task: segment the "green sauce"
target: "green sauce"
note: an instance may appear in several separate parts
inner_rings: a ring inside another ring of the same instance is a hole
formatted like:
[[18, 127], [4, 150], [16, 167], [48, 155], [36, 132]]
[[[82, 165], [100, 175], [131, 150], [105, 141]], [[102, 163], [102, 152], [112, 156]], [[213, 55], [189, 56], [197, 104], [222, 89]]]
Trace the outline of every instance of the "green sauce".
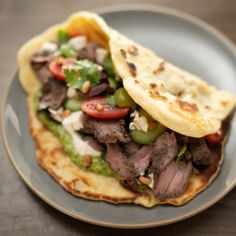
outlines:
[[[49, 117], [48, 113], [44, 111], [40, 111], [39, 113], [38, 111], [38, 117], [43, 124], [47, 127], [47, 129], [51, 131], [54, 135], [58, 137], [65, 151], [69, 156], [72, 162], [79, 167], [83, 169], [85, 169], [83, 165], [83, 156], [79, 155], [79, 154], [74, 147], [71, 135], [65, 130], [63, 126], [58, 123], [54, 121]], [[105, 160], [103, 155], [100, 156], [92, 157], [92, 162], [90, 166], [85, 170], [88, 170], [94, 172], [94, 173], [112, 177], [116, 177], [116, 174]]]

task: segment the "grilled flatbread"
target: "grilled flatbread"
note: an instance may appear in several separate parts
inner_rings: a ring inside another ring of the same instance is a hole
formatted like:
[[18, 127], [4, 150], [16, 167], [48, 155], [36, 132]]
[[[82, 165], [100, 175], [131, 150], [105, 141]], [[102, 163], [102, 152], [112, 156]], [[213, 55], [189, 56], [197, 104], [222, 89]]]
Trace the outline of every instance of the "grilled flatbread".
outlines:
[[[193, 173], [189, 181], [187, 189], [184, 195], [178, 198], [171, 198], [163, 200], [154, 197], [152, 191], [148, 190], [145, 192], [139, 193], [131, 191], [123, 187], [117, 179], [95, 174], [81, 169], [73, 164], [68, 156], [64, 151], [59, 141], [39, 120], [34, 109], [34, 95], [40, 86], [35, 74], [30, 65], [30, 57], [44, 42], [54, 40], [59, 29], [76, 29], [98, 43], [111, 50], [112, 58], [118, 73], [123, 80], [125, 88], [132, 98], [155, 118], [168, 127], [180, 133], [195, 137], [199, 137], [216, 131], [219, 127], [221, 122], [231, 111], [235, 103], [235, 98], [226, 92], [219, 91], [209, 86], [198, 78], [171, 65], [159, 58], [155, 56], [153, 52], [138, 45], [124, 37], [108, 27], [104, 21], [98, 16], [94, 14], [85, 12], [72, 15], [64, 24], [54, 26], [28, 42], [21, 48], [18, 54], [19, 74], [20, 81], [28, 96], [27, 100], [29, 111], [29, 127], [36, 144], [36, 155], [38, 163], [63, 187], [68, 191], [77, 196], [93, 200], [101, 200], [116, 203], [133, 203], [142, 205], [146, 207], [151, 207], [158, 204], [164, 204], [181, 205], [186, 203], [209, 185], [216, 176], [220, 169], [223, 158], [223, 147], [221, 144], [218, 149], [212, 150], [212, 163], [204, 172], [198, 173]], [[174, 86], [170, 80], [172, 73], [176, 76]], [[182, 91], [183, 93], [179, 98], [176, 93]], [[208, 103], [207, 96], [212, 103]], [[206, 106], [210, 107], [209, 111]]]
[[216, 89], [200, 79], [200, 78], [185, 71], [167, 62], [163, 59], [154, 54], [151, 50], [143, 47], [119, 34], [113, 34], [110, 42], [110, 46], [112, 58], [118, 73], [123, 79], [123, 85], [130, 96], [154, 118], [167, 127], [179, 133], [187, 136], [199, 138], [209, 134], [217, 132], [220, 128], [222, 120], [226, 118], [235, 106], [236, 98], [228, 92]]

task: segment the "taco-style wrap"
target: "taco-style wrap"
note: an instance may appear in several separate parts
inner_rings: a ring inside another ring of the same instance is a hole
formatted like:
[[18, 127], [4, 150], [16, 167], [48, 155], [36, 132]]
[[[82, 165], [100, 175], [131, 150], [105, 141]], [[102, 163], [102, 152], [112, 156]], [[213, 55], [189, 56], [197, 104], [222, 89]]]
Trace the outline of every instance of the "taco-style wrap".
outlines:
[[167, 62], [148, 49], [127, 38], [108, 26], [100, 16], [87, 12], [80, 12], [73, 15], [64, 23], [52, 27], [23, 45], [18, 54], [19, 78], [23, 88], [26, 92], [29, 111], [29, 127], [36, 144], [36, 155], [38, 163], [57, 181], [68, 191], [77, 196], [93, 200], [102, 200], [114, 203], [134, 203], [149, 207], [160, 204], [182, 205], [186, 203], [209, 185], [219, 172], [223, 158], [223, 151], [236, 101], [235, 97], [226, 91], [218, 90], [197, 77]]

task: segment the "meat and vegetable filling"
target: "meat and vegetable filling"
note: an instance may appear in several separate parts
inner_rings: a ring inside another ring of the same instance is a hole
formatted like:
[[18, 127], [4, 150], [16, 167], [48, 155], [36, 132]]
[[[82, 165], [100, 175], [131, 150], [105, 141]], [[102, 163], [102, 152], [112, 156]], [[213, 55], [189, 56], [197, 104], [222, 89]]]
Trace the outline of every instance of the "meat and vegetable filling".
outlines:
[[67, 32], [60, 29], [57, 41], [44, 43], [40, 49], [31, 56], [31, 64], [41, 84], [41, 89], [35, 96], [35, 101], [38, 117], [48, 129], [58, 137], [65, 151], [70, 157], [72, 162], [81, 168], [86, 169], [95, 173], [118, 178], [123, 186], [134, 191], [142, 191], [148, 189], [152, 189], [156, 197], [162, 199], [181, 196], [185, 191], [192, 171], [201, 171], [212, 163], [212, 154], [208, 145], [218, 145], [222, 141], [224, 136], [223, 132], [207, 136], [203, 138], [193, 138], [184, 136], [169, 129], [156, 121], [143, 109], [137, 105], [122, 86], [122, 80], [115, 72], [109, 51], [96, 43], [89, 41], [87, 37], [77, 32]]

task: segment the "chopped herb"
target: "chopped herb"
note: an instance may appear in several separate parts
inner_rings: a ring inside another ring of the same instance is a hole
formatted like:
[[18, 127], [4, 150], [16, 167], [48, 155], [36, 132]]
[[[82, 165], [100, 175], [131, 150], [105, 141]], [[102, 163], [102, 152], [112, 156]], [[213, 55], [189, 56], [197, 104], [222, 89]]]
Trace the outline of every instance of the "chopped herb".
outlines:
[[116, 105], [115, 100], [113, 95], [109, 95], [111, 96], [107, 96], [105, 99], [108, 105], [109, 104], [111, 106], [115, 107]]
[[108, 80], [110, 87], [115, 88], [113, 89], [117, 89], [118, 85], [118, 81], [116, 81], [116, 80], [112, 78], [108, 78]]
[[75, 62], [73, 66], [73, 69], [66, 69], [64, 70], [65, 76], [65, 80], [67, 83], [68, 87], [74, 88], [75, 89], [79, 89], [81, 90], [84, 83], [85, 82], [89, 80], [90, 81], [92, 86], [95, 85], [99, 84], [101, 76], [100, 72], [97, 67], [96, 64], [88, 60], [82, 60]]
[[76, 57], [76, 53], [74, 49], [72, 49], [69, 45], [65, 44], [61, 45], [61, 46], [59, 50], [59, 55], [67, 58]]
[[114, 70], [114, 66], [112, 62], [111, 57], [112, 56], [108, 55], [104, 58], [103, 63], [103, 65], [105, 68], [108, 74], [108, 76], [114, 79], [116, 75], [115, 74]]
[[176, 163], [177, 161], [177, 163], [180, 162], [187, 149], [187, 145], [186, 144], [182, 145], [182, 146], [179, 151], [177, 155]]
[[67, 43], [70, 38], [70, 37], [67, 32], [63, 30], [59, 30], [57, 34], [58, 40], [60, 45]]
[[87, 80], [85, 79], [81, 79], [81, 77], [79, 77], [77, 72], [75, 70], [65, 69], [64, 72], [65, 76], [65, 80], [67, 84], [68, 87], [76, 89], [82, 89], [83, 83]]
[[81, 61], [77, 61], [74, 65], [75, 70], [79, 72], [81, 78], [86, 78], [91, 81], [91, 83], [95, 84], [99, 84], [101, 76], [101, 74], [99, 70], [98, 69], [97, 65], [91, 61], [87, 60], [79, 60]]

